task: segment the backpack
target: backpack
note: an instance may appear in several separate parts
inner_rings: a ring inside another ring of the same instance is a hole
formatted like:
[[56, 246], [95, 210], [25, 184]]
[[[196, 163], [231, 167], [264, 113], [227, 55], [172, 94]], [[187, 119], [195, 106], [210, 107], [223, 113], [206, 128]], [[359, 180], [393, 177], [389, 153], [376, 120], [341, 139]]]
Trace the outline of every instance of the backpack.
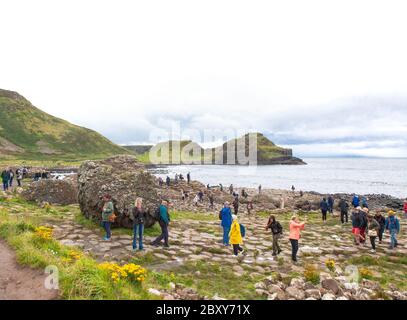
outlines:
[[274, 228], [272, 228], [273, 235], [274, 234], [281, 234], [283, 233], [283, 229], [280, 223], [276, 222]]
[[245, 226], [241, 224], [240, 223], [240, 228], [241, 236], [244, 237], [245, 237], [245, 231], [246, 233]]

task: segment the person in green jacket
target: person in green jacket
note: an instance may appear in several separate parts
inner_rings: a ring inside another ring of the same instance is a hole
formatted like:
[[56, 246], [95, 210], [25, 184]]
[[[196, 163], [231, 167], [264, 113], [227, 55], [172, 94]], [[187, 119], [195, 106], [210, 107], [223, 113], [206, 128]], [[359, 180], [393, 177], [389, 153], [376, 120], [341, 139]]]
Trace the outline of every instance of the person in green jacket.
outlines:
[[111, 200], [111, 196], [107, 194], [103, 197], [104, 204], [102, 212], [102, 224], [106, 234], [103, 240], [107, 241], [111, 240], [111, 222], [109, 219], [112, 214], [113, 214], [114, 210], [113, 202]]
[[8, 190], [9, 186], [10, 174], [8, 169], [7, 169], [3, 171], [2, 170], [1, 176], [3, 184], [3, 190], [6, 191]]
[[161, 241], [164, 240], [164, 247], [169, 247], [168, 238], [169, 238], [168, 227], [168, 226], [170, 222], [170, 217], [168, 211], [168, 206], [169, 206], [167, 201], [162, 201], [162, 202], [159, 208], [159, 224], [161, 228], [161, 233], [151, 244], [151, 245], [158, 246]]

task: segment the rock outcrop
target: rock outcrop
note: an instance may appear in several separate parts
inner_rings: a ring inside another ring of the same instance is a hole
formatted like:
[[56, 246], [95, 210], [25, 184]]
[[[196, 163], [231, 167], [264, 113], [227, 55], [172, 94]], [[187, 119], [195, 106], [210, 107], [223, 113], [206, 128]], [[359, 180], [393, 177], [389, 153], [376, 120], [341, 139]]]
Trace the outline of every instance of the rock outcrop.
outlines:
[[100, 221], [103, 204], [102, 198], [106, 193], [111, 195], [117, 217], [114, 226], [119, 226], [129, 228], [133, 226], [131, 211], [134, 205], [135, 199], [139, 197], [143, 198], [143, 204], [146, 210], [145, 227], [150, 227], [159, 219], [155, 212], [159, 205], [161, 199], [157, 191], [158, 182], [155, 177], [145, 170], [144, 166], [135, 160], [135, 158], [130, 156], [117, 156], [106, 160], [98, 161], [85, 161], [80, 167], [78, 173], [78, 184], [79, 192], [78, 197], [80, 208], [84, 215], [88, 218]]

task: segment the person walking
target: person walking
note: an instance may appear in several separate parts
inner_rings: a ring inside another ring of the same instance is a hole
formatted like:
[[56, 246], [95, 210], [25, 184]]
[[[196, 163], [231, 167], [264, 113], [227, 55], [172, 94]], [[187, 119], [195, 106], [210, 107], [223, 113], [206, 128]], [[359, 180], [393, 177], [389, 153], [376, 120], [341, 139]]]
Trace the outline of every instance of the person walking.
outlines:
[[282, 252], [279, 245], [278, 241], [281, 237], [283, 232], [283, 229], [280, 223], [276, 220], [274, 214], [269, 217], [268, 223], [266, 227], [266, 231], [269, 229], [271, 229], [273, 239], [272, 244], [273, 242], [272, 249], [273, 253], [271, 255], [276, 256]]
[[296, 186], [292, 185], [291, 189], [294, 194], [295, 191], [295, 187]]
[[8, 190], [9, 184], [8, 186], [9, 182], [9, 171], [6, 169], [2, 171], [1, 175], [3, 186], [3, 190], [6, 191]]
[[220, 212], [220, 215], [221, 225], [223, 229], [223, 245], [225, 246], [229, 246], [229, 235], [232, 223], [232, 215], [229, 202], [224, 202], [224, 206]]
[[304, 229], [305, 227], [305, 222], [301, 223], [300, 222], [297, 216], [293, 216], [289, 224], [289, 231], [290, 229], [289, 238], [292, 249], [292, 260], [293, 262], [297, 262], [297, 254], [299, 247], [300, 231]]
[[102, 224], [104, 229], [106, 233], [104, 238], [102, 239], [109, 242], [111, 239], [111, 232], [112, 216], [114, 213], [114, 206], [110, 195], [106, 194], [103, 198], [104, 203], [102, 213]]
[[368, 199], [364, 196], [362, 198], [362, 206], [363, 210], [365, 208], [369, 208], [367, 200], [368, 202]]
[[334, 199], [331, 194], [330, 196], [329, 194], [328, 201], [328, 210], [332, 215], [333, 213], [334, 203]]
[[249, 200], [247, 203], [247, 209], [248, 215], [250, 215], [252, 210], [253, 210], [254, 206], [253, 208], [253, 204], [252, 200]]
[[262, 187], [261, 184], [258, 186], [258, 193], [261, 194]]
[[223, 185], [221, 183], [219, 184], [220, 190], [222, 193], [223, 191]]
[[17, 169], [16, 172], [16, 176], [18, 187], [21, 187], [22, 186], [21, 182], [23, 178], [23, 171], [21, 169]]
[[14, 173], [12, 169], [10, 169], [9, 172], [9, 187], [11, 188], [13, 184], [14, 177]]
[[233, 193], [233, 185], [232, 183], [229, 187], [229, 191], [232, 196]]
[[236, 215], [238, 214], [239, 206], [239, 197], [240, 196], [236, 195], [233, 202], [234, 214]]
[[166, 184], [168, 188], [170, 185], [170, 181], [171, 181], [169, 176], [167, 176], [166, 179]]
[[327, 214], [329, 206], [327, 202], [326, 198], [323, 198], [321, 202], [320, 203], [320, 207], [322, 214], [322, 220], [324, 223], [327, 219]]
[[393, 249], [398, 246], [397, 236], [400, 231], [400, 223], [398, 219], [395, 215], [395, 211], [390, 210], [388, 213], [388, 217], [386, 219], [385, 225], [385, 229], [389, 232], [391, 241], [390, 240], [390, 244], [389, 249]]
[[349, 205], [347, 201], [343, 198], [342, 197], [339, 203], [340, 212], [341, 216], [341, 223], [344, 224], [345, 222], [348, 223], [348, 215]]
[[164, 241], [164, 247], [169, 247], [169, 234], [168, 227], [170, 222], [170, 218], [168, 210], [169, 205], [167, 201], [163, 200], [159, 208], [159, 223], [161, 230], [161, 234], [150, 244], [154, 246], [159, 246], [159, 244], [163, 239]]
[[362, 208], [364, 209], [360, 210], [360, 222], [361, 220], [360, 231], [361, 243], [364, 244], [365, 244], [366, 240], [366, 233], [368, 225], [368, 219], [367, 217], [369, 213], [369, 209], [367, 208]]
[[145, 211], [142, 205], [142, 198], [138, 197], [135, 202], [135, 205], [132, 210], [133, 220], [133, 250], [137, 250], [137, 237], [138, 235], [139, 243], [139, 247], [138, 245], [139, 250], [143, 250], [143, 233], [144, 229]]
[[209, 208], [212, 209], [214, 208], [214, 197], [212, 193], [210, 193], [208, 197], [209, 201]]
[[378, 232], [379, 244], [381, 244], [383, 239], [383, 235], [385, 230], [385, 222], [386, 222], [384, 217], [379, 210], [375, 214], [374, 219], [378, 222], [380, 227]]
[[372, 247], [371, 251], [372, 253], [376, 253], [376, 243], [375, 243], [380, 227], [379, 223], [376, 221], [372, 215], [368, 215], [368, 235], [370, 239], [370, 242]]
[[361, 222], [361, 218], [360, 216], [361, 214], [359, 209], [357, 209], [361, 207], [358, 207], [352, 211], [351, 219], [352, 223], [352, 233], [354, 236], [354, 243], [359, 246], [360, 244], [361, 238], [360, 234]]
[[243, 249], [240, 245], [244, 244], [243, 243], [243, 238], [241, 230], [241, 225], [239, 224], [237, 215], [232, 215], [232, 220], [233, 220], [230, 231], [229, 235], [230, 243], [231, 244], [233, 248], [233, 252], [234, 256], [238, 256], [238, 253], [241, 252], [243, 253]]
[[191, 180], [191, 176], [189, 171], [187, 174], [187, 183], [189, 184]]
[[358, 195], [354, 195], [354, 196], [352, 200], [352, 204], [354, 207], [355, 208], [356, 208], [360, 206], [360, 200]]

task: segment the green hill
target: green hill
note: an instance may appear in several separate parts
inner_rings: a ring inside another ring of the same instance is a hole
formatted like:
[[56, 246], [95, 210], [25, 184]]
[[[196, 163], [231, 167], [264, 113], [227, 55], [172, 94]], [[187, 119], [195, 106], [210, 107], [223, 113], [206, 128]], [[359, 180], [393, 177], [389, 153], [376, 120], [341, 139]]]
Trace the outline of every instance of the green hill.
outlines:
[[77, 126], [48, 114], [35, 107], [27, 100], [16, 92], [0, 89], [0, 158], [12, 158], [28, 160], [79, 160], [87, 158], [97, 158], [120, 154], [129, 154], [132, 152], [113, 143], [98, 133], [89, 129]]
[[[257, 164], [262, 165], [285, 164], [306, 164], [300, 159], [292, 156], [292, 149], [287, 149], [276, 145], [261, 133], [249, 133], [236, 139], [229, 140], [219, 147], [208, 149], [204, 149], [198, 144], [189, 140], [160, 142], [154, 146], [126, 146], [131, 150], [137, 150], [138, 159], [146, 163], [163, 164], [179, 164], [179, 158], [182, 164], [240, 164], [236, 159], [244, 159], [245, 156], [249, 157], [249, 137], [255, 138], [257, 142], [257, 152], [251, 155], [251, 160], [257, 160]], [[173, 147], [179, 145], [179, 153], [175, 152], [177, 159], [173, 159]], [[231, 159], [228, 160], [227, 156], [228, 146], [232, 152]], [[150, 154], [154, 155], [154, 159], [150, 159]]]

